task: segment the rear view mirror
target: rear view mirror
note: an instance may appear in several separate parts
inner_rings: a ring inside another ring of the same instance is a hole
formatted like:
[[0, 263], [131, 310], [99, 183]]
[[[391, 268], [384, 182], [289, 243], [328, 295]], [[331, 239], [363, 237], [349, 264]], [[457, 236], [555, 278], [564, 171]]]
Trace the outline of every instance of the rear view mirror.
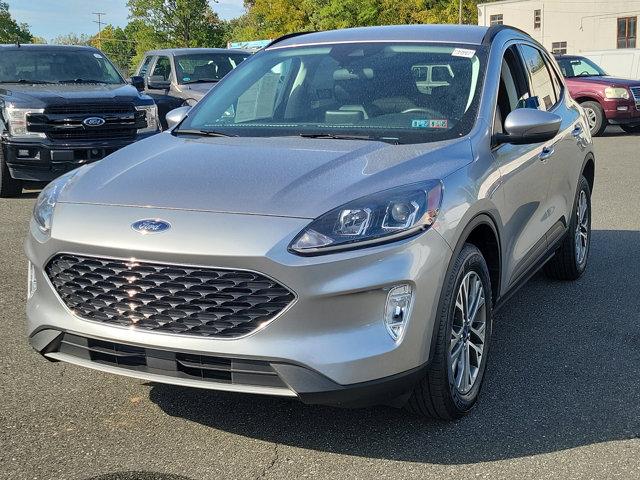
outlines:
[[172, 110], [167, 113], [165, 117], [169, 129], [173, 128], [181, 122], [186, 117], [188, 113], [191, 108], [190, 106], [184, 106]]
[[163, 76], [155, 75], [148, 77], [147, 82], [147, 87], [150, 89], [169, 89], [171, 84], [170, 80], [165, 80]]
[[129, 83], [133, 86], [139, 91], [141, 92], [145, 89], [145, 85], [144, 78], [141, 76], [132, 76], [129, 81]]
[[531, 144], [545, 142], [551, 140], [558, 134], [562, 120], [560, 116], [552, 113], [535, 109], [521, 108], [513, 111], [508, 115], [504, 122], [504, 127], [505, 133], [496, 134], [495, 139], [497, 143], [508, 143], [518, 145]]

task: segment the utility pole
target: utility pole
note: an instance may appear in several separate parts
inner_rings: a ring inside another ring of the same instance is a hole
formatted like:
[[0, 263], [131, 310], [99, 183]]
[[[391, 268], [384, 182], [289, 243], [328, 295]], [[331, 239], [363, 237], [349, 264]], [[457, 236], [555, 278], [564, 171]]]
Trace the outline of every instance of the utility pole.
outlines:
[[94, 13], [92, 14], [97, 16], [98, 20], [93, 22], [98, 24], [98, 48], [100, 49], [102, 48], [101, 41], [101, 36], [102, 22], [101, 20], [102, 16], [106, 15], [106, 13], [100, 12], [92, 12]]
[[463, 4], [463, 0], [459, 0], [459, 23], [460, 25], [464, 22], [462, 22]]

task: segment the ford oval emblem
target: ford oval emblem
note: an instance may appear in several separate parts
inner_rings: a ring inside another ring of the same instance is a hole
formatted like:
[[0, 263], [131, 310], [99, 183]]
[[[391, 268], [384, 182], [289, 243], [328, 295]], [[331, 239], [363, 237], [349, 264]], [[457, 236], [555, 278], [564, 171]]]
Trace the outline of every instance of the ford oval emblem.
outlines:
[[91, 127], [98, 127], [104, 125], [106, 122], [104, 118], [98, 117], [88, 117], [83, 120], [83, 125]]
[[137, 221], [132, 224], [132, 229], [144, 235], [164, 232], [171, 228], [170, 223], [159, 219], [143, 219], [138, 221]]

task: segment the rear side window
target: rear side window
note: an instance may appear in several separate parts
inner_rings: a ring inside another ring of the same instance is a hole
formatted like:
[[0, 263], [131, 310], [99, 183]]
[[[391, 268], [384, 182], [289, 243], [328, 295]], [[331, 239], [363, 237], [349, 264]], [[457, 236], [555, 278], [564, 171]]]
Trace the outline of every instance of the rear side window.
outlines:
[[138, 74], [140, 76], [146, 76], [151, 62], [153, 57], [151, 56], [147, 56], [144, 60], [140, 67]]
[[167, 56], [162, 56], [157, 58], [158, 59], [155, 65], [151, 76], [163, 77], [161, 78], [165, 81], [168, 81], [170, 79], [171, 71], [171, 65], [170, 60]]
[[542, 110], [550, 110], [558, 101], [551, 74], [542, 54], [538, 49], [527, 45], [521, 45], [520, 49], [524, 62], [529, 73], [533, 95], [538, 98], [538, 108]]

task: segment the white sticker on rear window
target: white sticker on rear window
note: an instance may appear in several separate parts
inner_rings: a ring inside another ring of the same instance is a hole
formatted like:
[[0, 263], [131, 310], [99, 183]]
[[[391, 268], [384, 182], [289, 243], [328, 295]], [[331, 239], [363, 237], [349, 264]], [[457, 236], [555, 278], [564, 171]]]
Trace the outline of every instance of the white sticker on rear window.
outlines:
[[93, 54], [95, 58], [99, 58], [99, 59], [103, 58], [102, 55], [95, 53]]
[[455, 57], [457, 57], [472, 58], [475, 54], [475, 50], [459, 48], [455, 48], [452, 53], [451, 55]]

